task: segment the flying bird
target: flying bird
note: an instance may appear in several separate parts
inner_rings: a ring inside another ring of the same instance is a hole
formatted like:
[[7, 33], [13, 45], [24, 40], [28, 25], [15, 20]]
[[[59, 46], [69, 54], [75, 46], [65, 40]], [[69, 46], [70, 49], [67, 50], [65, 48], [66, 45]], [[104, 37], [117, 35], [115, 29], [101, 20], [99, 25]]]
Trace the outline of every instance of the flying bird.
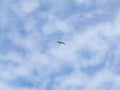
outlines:
[[58, 44], [60, 45], [64, 44], [62, 45], [65, 45], [65, 43], [61, 41], [57, 41]]

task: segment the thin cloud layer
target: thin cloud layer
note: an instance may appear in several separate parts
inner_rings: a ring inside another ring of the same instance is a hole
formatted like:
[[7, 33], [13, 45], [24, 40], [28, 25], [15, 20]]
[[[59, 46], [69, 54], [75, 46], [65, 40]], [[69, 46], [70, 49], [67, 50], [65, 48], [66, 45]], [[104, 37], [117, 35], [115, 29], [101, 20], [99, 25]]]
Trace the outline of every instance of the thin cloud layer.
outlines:
[[[120, 29], [119, 25], [120, 21], [120, 6], [118, 0], [111, 1], [105, 0], [70, 0], [72, 1], [64, 0], [28, 0], [21, 0], [13, 1], [5, 0], [0, 2], [0, 66], [0, 89], [3, 90], [120, 90], [120, 43], [119, 44]], [[63, 40], [67, 45], [57, 45], [56, 41]]]

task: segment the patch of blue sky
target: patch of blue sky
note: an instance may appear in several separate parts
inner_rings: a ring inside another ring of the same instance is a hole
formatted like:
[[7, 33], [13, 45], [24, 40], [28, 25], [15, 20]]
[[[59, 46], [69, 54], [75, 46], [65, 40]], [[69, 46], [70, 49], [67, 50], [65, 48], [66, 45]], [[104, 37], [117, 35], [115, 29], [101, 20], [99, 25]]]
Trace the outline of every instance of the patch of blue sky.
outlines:
[[14, 44], [11, 40], [7, 39], [3, 40], [0, 42], [0, 54], [4, 54], [2, 55], [7, 54], [8, 54], [8, 53], [13, 51], [18, 53], [22, 56], [25, 56], [27, 54], [27, 50], [26, 50], [23, 48], [19, 46]]
[[68, 65], [70, 64], [66, 62], [67, 63], [62, 63], [61, 67], [60, 65], [60, 70], [56, 72], [51, 75], [53, 77], [59, 75], [69, 75], [73, 70], [72, 66]]
[[9, 40], [3, 40], [0, 44], [0, 50], [1, 54], [5, 54], [12, 50], [13, 50], [14, 46], [14, 44]]
[[[119, 57], [115, 55], [115, 53], [117, 49], [118, 46], [113, 46], [116, 44], [112, 44], [112, 46], [109, 42], [109, 49], [106, 53], [102, 59], [103, 59], [103, 62], [100, 63], [95, 65], [96, 66], [92, 65], [94, 66], [89, 66], [81, 68], [82, 71], [89, 75], [93, 75], [97, 72], [102, 69], [104, 69], [104, 67], [107, 63], [107, 68], [111, 69], [112, 71], [118, 74], [120, 74], [119, 70], [120, 72], [120, 68], [119, 65], [120, 67]], [[83, 50], [81, 54], [82, 54], [82, 57], [86, 60], [90, 60], [91, 59], [96, 55], [94, 51], [92, 54], [92, 51], [87, 50]]]
[[[24, 25], [28, 23], [30, 24], [31, 22], [31, 25], [34, 25], [34, 27], [32, 27], [30, 31], [38, 31], [40, 34], [42, 32], [42, 28], [41, 27], [48, 21], [46, 15], [45, 16], [43, 11], [42, 13], [42, 9], [41, 11], [39, 7], [31, 13], [26, 15], [24, 18], [24, 21], [23, 19], [22, 24], [24, 24]], [[27, 26], [22, 26], [25, 27]]]
[[[106, 12], [104, 13], [103, 13], [102, 17], [104, 17], [104, 14], [107, 14], [109, 16], [109, 14], [112, 14], [118, 10], [119, 4], [117, 2], [113, 1], [109, 3], [104, 5], [105, 6], [97, 6], [99, 5], [94, 2], [96, 1], [93, 1], [89, 7], [87, 6], [83, 3], [79, 5], [76, 5], [74, 1], [71, 1], [67, 3], [63, 10], [59, 11], [59, 10], [56, 12], [55, 13], [58, 17], [62, 19], [66, 19], [75, 14], [78, 13], [83, 14], [81, 13], [86, 13], [94, 11], [98, 9], [102, 9], [102, 10]], [[100, 16], [96, 18], [95, 19], [95, 20], [100, 18]], [[105, 18], [101, 19], [103, 20], [107, 18]], [[108, 18], [110, 19], [110, 17], [107, 17]], [[110, 7], [113, 6], [115, 7]]]
[[0, 69], [7, 70], [5, 69], [15, 68], [19, 66], [19, 63], [13, 61], [8, 59], [9, 60], [5, 59], [0, 59]]
[[42, 1], [41, 4], [35, 11], [37, 10], [41, 12], [42, 14], [42, 12], [46, 12], [50, 10], [52, 6], [52, 2], [48, 0], [44, 1]]
[[71, 16], [78, 13], [82, 14], [83, 13], [89, 12], [95, 9], [94, 6], [88, 7], [90, 8], [87, 7], [83, 4], [76, 6], [74, 1], [73, 0], [69, 2], [65, 5], [68, 5], [64, 8], [65, 9], [57, 12], [55, 12], [55, 16], [56, 15], [60, 18], [64, 20], [65, 19], [67, 19]]
[[113, 63], [115, 58], [115, 56], [113, 52], [115, 50], [110, 50], [112, 51], [108, 51], [104, 57], [104, 60], [108, 61], [107, 62], [108, 64], [109, 62], [110, 68]]
[[98, 90], [114, 90], [114, 84], [115, 86], [114, 82], [110, 81], [107, 81], [103, 82], [99, 87], [98, 85]]
[[55, 69], [51, 64], [53, 63], [52, 60], [50, 64], [48, 68], [47, 65], [41, 67], [40, 69], [36, 68], [35, 70], [35, 67], [32, 73], [37, 80], [39, 77], [39, 80], [38, 80], [40, 84], [40, 87], [38, 88], [41, 88], [42, 82], [46, 81], [47, 79], [47, 86], [45, 87], [46, 89], [44, 90], [53, 90], [55, 85], [56, 85], [56, 79], [61, 76], [68, 75], [73, 71], [73, 68], [67, 63], [61, 63], [60, 68], [56, 70]]
[[91, 18], [87, 18], [83, 16], [84, 17], [78, 17], [76, 18], [80, 18], [76, 20], [75, 18], [73, 22], [75, 22], [71, 24], [73, 24], [74, 25], [75, 23], [75, 27], [77, 26], [82, 27], [88, 27], [90, 25], [96, 24], [102, 22], [110, 21], [114, 19], [115, 15], [115, 14], [118, 10], [119, 8], [119, 4], [113, 1], [114, 3], [111, 2], [103, 6], [99, 6], [94, 2], [92, 3], [90, 7], [85, 7], [85, 6], [84, 4], [82, 8], [82, 5], [76, 7], [76, 6], [71, 7], [70, 10], [71, 14], [68, 15], [72, 15], [76, 13], [82, 13], [80, 14], [85, 13], [85, 15], [88, 13], [93, 13], [93, 17]]
[[[8, 9], [4, 12], [1, 12], [3, 21], [1, 25], [0, 24], [1, 32], [2, 30], [5, 34], [10, 33], [14, 33], [19, 32], [20, 35], [21, 33], [22, 37], [25, 33], [23, 29], [23, 25], [22, 21], [18, 18], [12, 10]], [[4, 22], [5, 20], [5, 24]], [[7, 36], [6, 35], [6, 37], [7, 37]]]
[[19, 78], [15, 78], [15, 80], [10, 81], [10, 85], [15, 87], [19, 87], [24, 88], [24, 87], [28, 88], [32, 88], [36, 86], [37, 86], [37, 82], [33, 81], [35, 80], [30, 80], [30, 78], [26, 77], [17, 77]]
[[107, 1], [107, 2], [102, 4], [96, 3], [98, 1], [95, 0], [95, 3], [96, 7], [99, 7], [105, 10], [112, 11], [108, 13], [110, 13], [118, 10], [120, 6], [119, 7], [120, 4], [117, 2], [120, 0], [113, 0], [115, 1], [111, 0]]
[[113, 72], [117, 74], [120, 74], [120, 60], [119, 62], [120, 57], [115, 54], [115, 53], [117, 49], [117, 47], [113, 48], [115, 47], [111, 47], [109, 51], [108, 49], [108, 53], [107, 51], [106, 54], [103, 59], [105, 60], [103, 61], [106, 61], [107, 66], [106, 67]]
[[54, 90], [55, 85], [57, 84], [56, 79], [61, 76], [67, 75], [71, 75], [70, 74], [73, 70], [74, 69], [70, 66], [66, 64], [62, 65], [61, 64], [61, 69], [60, 70], [56, 72], [50, 73], [49, 80], [48, 84], [47, 85], [46, 90]]
[[[38, 75], [42, 74], [44, 72], [44, 76], [48, 76], [49, 78], [54, 78], [61, 75], [69, 75], [73, 70], [72, 66], [69, 65], [69, 63], [67, 63], [67, 62], [65, 63], [65, 62], [62, 62], [58, 64], [58, 62], [57, 61], [53, 61], [51, 60], [51, 62], [48, 68], [47, 65], [44, 65], [40, 68], [40, 72], [39, 72], [39, 69], [35, 69], [35, 72], [34, 73], [36, 73]], [[54, 67], [54, 64], [56, 64], [59, 68], [56, 68]], [[54, 63], [53, 62], [54, 62]], [[55, 63], [56, 62], [56, 63]]]
[[98, 72], [105, 68], [106, 63], [105, 59], [104, 61], [99, 63], [100, 64], [93, 65], [89, 65], [85, 67], [81, 67], [80, 70], [82, 72], [89, 76], [93, 76]]
[[94, 58], [97, 54], [97, 52], [92, 50], [88, 48], [85, 48], [77, 52], [78, 56], [79, 56], [85, 59], [86, 60], [90, 60]]
[[48, 22], [46, 21], [48, 21], [46, 16], [43, 14], [44, 12], [42, 14], [42, 11], [38, 9], [39, 10], [37, 10], [32, 14], [31, 15], [34, 19], [35, 21], [36, 19], [37, 25], [35, 26], [38, 31], [42, 31], [41, 27], [46, 23]]
[[[107, 60], [106, 60], [103, 58], [101, 58], [101, 62], [97, 64], [93, 65], [89, 65], [84, 67], [81, 67], [80, 70], [84, 73], [90, 76], [94, 76], [95, 73], [103, 69], [106, 64]], [[82, 49], [82, 50], [78, 52], [78, 56], [82, 58], [84, 59], [82, 60], [86, 60], [89, 61], [95, 59], [95, 58], [97, 54], [97, 52], [86, 48], [84, 49]], [[102, 61], [102, 59], [103, 59], [103, 60]]]
[[82, 86], [78, 85], [68, 85], [66, 88], [66, 90], [84, 90], [84, 88]]
[[26, 49], [22, 47], [18, 46], [16, 46], [15, 51], [20, 55], [24, 57], [26, 57], [29, 53], [30, 52]]
[[[97, 24], [101, 22], [101, 23], [104, 22], [110, 22], [114, 19], [115, 15], [111, 13], [107, 13], [101, 14], [93, 13], [93, 17], [89, 18], [84, 17], [84, 15], [82, 16], [80, 16], [76, 18], [73, 19], [75, 20], [73, 20], [69, 23], [73, 26], [75, 26], [73, 27], [77, 29], [75, 30], [82, 30], [83, 29], [84, 31], [84, 28], [89, 27], [89, 26]], [[86, 12], [86, 14], [87, 14], [87, 13]], [[80, 19], [77, 19], [78, 18]]]
[[[49, 41], [53, 41], [53, 42], [58, 40], [62, 40], [64, 38], [61, 36], [64, 36], [64, 33], [58, 30], [57, 31], [57, 32], [51, 34], [46, 37], [46, 39]], [[49, 39], [47, 39], [47, 38], [48, 38]]]
[[115, 73], [119, 75], [120, 75], [120, 57], [116, 56], [117, 55], [112, 55], [113, 59], [109, 60], [109, 67], [108, 68], [110, 69]]
[[0, 10], [8, 9], [10, 6], [14, 1], [15, 0], [9, 0], [11, 1], [5, 0], [3, 1], [1, 1], [0, 6]]

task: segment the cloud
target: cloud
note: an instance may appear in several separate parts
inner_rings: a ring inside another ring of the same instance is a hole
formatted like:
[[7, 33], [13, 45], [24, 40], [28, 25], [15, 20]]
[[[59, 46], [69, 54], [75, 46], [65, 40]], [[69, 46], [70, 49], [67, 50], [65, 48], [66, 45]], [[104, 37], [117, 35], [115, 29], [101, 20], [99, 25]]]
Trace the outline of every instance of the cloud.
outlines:
[[[16, 1], [7, 2], [8, 0], [1, 2], [0, 7], [2, 8], [0, 14], [1, 21], [0, 22], [0, 73], [1, 71], [0, 78], [0, 89], [11, 90], [62, 90], [108, 90], [119, 90], [120, 88], [119, 83], [120, 79], [119, 54], [120, 50], [119, 46], [119, 34], [120, 30], [119, 25], [120, 19], [119, 8], [114, 6], [110, 0], [110, 2], [104, 1], [96, 1], [93, 3], [94, 0], [88, 0], [84, 1], [80, 0], [72, 1], [57, 0], [59, 1], [52, 0], [48, 1], [48, 0], [43, 1], [41, 0], [30, 1], [26, 0]], [[64, 41], [67, 45], [57, 45], [55, 41], [60, 40]], [[115, 11], [111, 10], [107, 7], [114, 7]], [[105, 9], [101, 8], [103, 2], [105, 6], [106, 5]], [[84, 4], [88, 4], [88, 6], [83, 6]], [[118, 1], [114, 1], [115, 4]], [[76, 6], [75, 1], [77, 4]]]
[[47, 23], [44, 25], [43, 25], [42, 29], [45, 34], [49, 34], [61, 32], [63, 33], [67, 33], [71, 31], [72, 29], [72, 27], [68, 25], [70, 24], [66, 23], [68, 22], [64, 20], [63, 21], [61, 20], [57, 17], [53, 15], [49, 14], [48, 17], [48, 23]]
[[30, 13], [31, 12], [39, 6], [39, 1], [35, 0], [37, 1], [29, 1], [25, 0], [27, 1], [23, 1], [21, 5], [23, 11], [27, 13]]
[[93, 0], [76, 0], [74, 1], [78, 4], [88, 4], [86, 5], [91, 4], [89, 3]]

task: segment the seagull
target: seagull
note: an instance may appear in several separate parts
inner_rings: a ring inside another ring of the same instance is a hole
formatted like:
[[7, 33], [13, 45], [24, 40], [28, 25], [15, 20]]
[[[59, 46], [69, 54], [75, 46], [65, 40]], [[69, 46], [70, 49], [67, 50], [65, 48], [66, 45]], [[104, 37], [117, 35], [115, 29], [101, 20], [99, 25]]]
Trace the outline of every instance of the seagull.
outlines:
[[65, 45], [65, 43], [61, 41], [57, 41], [58, 44], [60, 45], [64, 44], [62, 45]]

